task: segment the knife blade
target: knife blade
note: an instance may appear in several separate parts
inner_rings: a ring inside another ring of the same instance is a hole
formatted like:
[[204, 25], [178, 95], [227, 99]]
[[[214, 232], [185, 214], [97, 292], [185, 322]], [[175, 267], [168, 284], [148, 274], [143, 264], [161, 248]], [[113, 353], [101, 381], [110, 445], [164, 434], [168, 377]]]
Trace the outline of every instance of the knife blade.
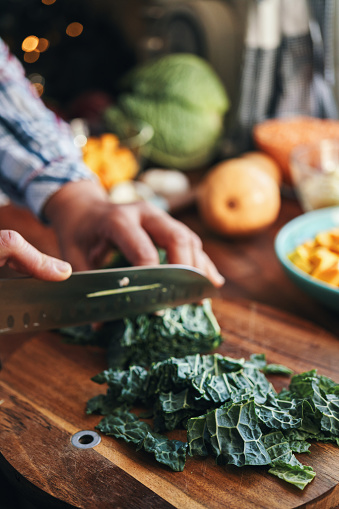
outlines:
[[217, 290], [207, 278], [197, 270], [187, 266], [171, 264], [167, 265], [132, 267], [113, 269], [105, 269], [73, 273], [67, 280], [59, 282], [50, 282], [27, 277], [0, 279], [1, 310], [0, 315], [0, 334], [6, 334], [56, 329], [67, 326], [108, 321], [144, 313], [150, 313], [166, 308], [199, 301], [204, 298], [216, 295]]

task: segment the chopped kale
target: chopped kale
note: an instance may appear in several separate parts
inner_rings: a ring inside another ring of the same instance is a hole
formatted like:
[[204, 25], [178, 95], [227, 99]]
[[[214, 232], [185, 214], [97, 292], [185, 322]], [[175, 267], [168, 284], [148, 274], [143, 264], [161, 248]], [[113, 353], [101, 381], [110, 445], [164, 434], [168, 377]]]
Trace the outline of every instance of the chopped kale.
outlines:
[[[183, 470], [187, 451], [189, 455], [205, 456], [212, 455], [218, 464], [249, 465], [266, 465], [270, 473], [302, 489], [314, 479], [315, 473], [312, 468], [299, 462], [293, 453], [309, 453], [310, 439], [339, 444], [339, 385], [329, 378], [318, 375], [315, 370], [292, 376], [289, 388], [277, 393], [265, 375], [267, 366], [265, 355], [253, 355], [249, 360], [224, 357], [219, 354], [202, 355], [196, 354], [177, 358], [173, 357], [153, 363], [148, 370], [141, 366], [131, 366], [125, 370], [109, 369], [93, 378], [95, 382], [108, 384], [107, 394], [92, 398], [88, 403], [87, 412], [106, 415], [97, 427], [101, 432], [120, 437], [155, 455], [156, 459], [174, 470]], [[134, 405], [143, 406], [153, 417], [153, 429], [129, 411]], [[187, 429], [187, 443], [172, 441], [160, 433], [179, 428]], [[278, 371], [286, 374], [290, 371], [280, 367]]]
[[293, 374], [293, 370], [284, 366], [280, 364], [269, 364], [263, 368], [263, 372], [266, 374], [270, 374], [285, 375], [289, 376]]
[[171, 357], [180, 357], [197, 353], [206, 353], [218, 347], [222, 340], [219, 326], [212, 311], [210, 301], [206, 299], [202, 304], [187, 304], [173, 308], [166, 308], [162, 314], [141, 314], [133, 318], [124, 319], [125, 328], [118, 340], [111, 341], [108, 350], [108, 366], [118, 369], [123, 369], [132, 364], [136, 364], [144, 366], [149, 366], [154, 362], [162, 361]]
[[100, 431], [108, 435], [112, 435], [118, 438], [123, 438], [126, 442], [130, 442], [137, 445], [137, 450], [143, 449], [149, 453], [153, 453], [157, 461], [166, 465], [175, 471], [183, 471], [186, 460], [187, 443], [176, 440], [171, 440], [162, 435], [155, 433], [147, 423], [138, 419], [138, 417], [126, 410], [118, 410], [103, 419], [96, 428]]
[[312, 481], [316, 474], [310, 466], [300, 464], [299, 462], [295, 463], [289, 463], [278, 461], [273, 463], [272, 467], [267, 471], [285, 481], [294, 485], [298, 488], [302, 490]]
[[187, 304], [173, 308], [166, 308], [162, 314], [140, 314], [133, 318], [126, 318], [122, 320], [105, 323], [99, 330], [93, 330], [90, 326], [70, 327], [61, 330], [68, 342], [85, 345], [98, 345], [107, 348], [107, 354], [108, 366], [115, 369], [125, 369], [134, 364], [149, 366], [154, 362], [162, 361], [171, 357], [181, 357], [198, 353], [207, 353], [218, 347], [222, 341], [219, 325], [212, 311], [210, 301], [206, 298], [202, 304]]
[[272, 374], [285, 375], [289, 376], [293, 374], [293, 370], [283, 365], [279, 364], [268, 364], [266, 363], [266, 359], [264, 354], [252, 354], [250, 357], [251, 361], [256, 364], [258, 368], [262, 370], [265, 374]]

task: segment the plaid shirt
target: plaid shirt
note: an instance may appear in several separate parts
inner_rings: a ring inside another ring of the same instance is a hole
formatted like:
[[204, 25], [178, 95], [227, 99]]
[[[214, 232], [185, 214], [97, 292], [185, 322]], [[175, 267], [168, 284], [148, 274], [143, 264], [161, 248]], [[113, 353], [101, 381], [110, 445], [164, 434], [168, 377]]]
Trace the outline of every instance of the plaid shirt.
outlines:
[[69, 125], [44, 106], [43, 102], [35, 95], [29, 82], [25, 77], [23, 68], [17, 59], [10, 54], [4, 42], [0, 38], [0, 187], [5, 194], [17, 204], [27, 206], [35, 214], [43, 220], [42, 212], [44, 205], [50, 196], [56, 192], [66, 182], [95, 178], [94, 174], [83, 164], [81, 151], [75, 146]]

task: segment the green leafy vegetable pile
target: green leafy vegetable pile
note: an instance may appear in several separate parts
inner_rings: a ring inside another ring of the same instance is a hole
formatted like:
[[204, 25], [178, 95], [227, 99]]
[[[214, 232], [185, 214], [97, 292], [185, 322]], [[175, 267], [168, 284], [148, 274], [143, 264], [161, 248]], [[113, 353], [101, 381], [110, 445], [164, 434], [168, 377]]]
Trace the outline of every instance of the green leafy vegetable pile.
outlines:
[[95, 331], [88, 327], [80, 327], [66, 328], [62, 330], [71, 342], [81, 344], [97, 344], [107, 347], [108, 366], [115, 369], [123, 369], [132, 364], [148, 367], [153, 363], [164, 360], [170, 357], [179, 357], [191, 354], [209, 352], [219, 346], [222, 340], [220, 328], [211, 308], [211, 302], [206, 298], [202, 304], [186, 304], [172, 309], [167, 307], [161, 315], [149, 314], [140, 314], [133, 318], [126, 318], [121, 321], [107, 323], [99, 330]]
[[[108, 391], [89, 400], [87, 406], [87, 413], [98, 413], [105, 416], [96, 428], [106, 434], [121, 438], [154, 455], [157, 460], [178, 472], [184, 469], [187, 454], [201, 456], [213, 455], [219, 465], [231, 464], [237, 466], [252, 465], [267, 465], [270, 473], [302, 489], [314, 478], [315, 473], [312, 468], [299, 462], [293, 453], [308, 452], [311, 439], [339, 444], [339, 385], [327, 377], [319, 376], [315, 370], [293, 376], [289, 388], [277, 393], [264, 374], [270, 372], [290, 374], [289, 370], [283, 366], [266, 364], [265, 355], [253, 355], [250, 360], [234, 359], [217, 354], [211, 355], [196, 354], [178, 358], [173, 357], [153, 364], [148, 371], [142, 366], [133, 365], [126, 370], [107, 369], [92, 379], [99, 384], [108, 383]], [[187, 429], [187, 443], [169, 439], [161, 433], [179, 428]], [[145, 407], [153, 418], [153, 428], [130, 410], [137, 405]]]

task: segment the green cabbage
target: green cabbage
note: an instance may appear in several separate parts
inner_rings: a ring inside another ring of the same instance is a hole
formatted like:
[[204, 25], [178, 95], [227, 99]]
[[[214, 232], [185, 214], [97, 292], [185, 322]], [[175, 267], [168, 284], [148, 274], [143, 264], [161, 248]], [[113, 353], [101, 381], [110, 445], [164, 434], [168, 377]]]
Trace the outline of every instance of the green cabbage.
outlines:
[[[175, 167], [182, 170], [196, 168], [209, 162], [214, 155], [218, 142], [222, 136], [224, 116], [229, 107], [227, 94], [221, 81], [211, 66], [204, 59], [192, 54], [171, 54], [138, 66], [131, 70], [122, 83], [122, 91], [118, 97], [117, 108], [127, 119], [143, 121], [151, 125], [154, 130], [154, 135], [148, 146], [148, 158], [154, 163], [167, 167]], [[105, 115], [108, 126], [117, 119], [116, 108], [109, 108]]]

